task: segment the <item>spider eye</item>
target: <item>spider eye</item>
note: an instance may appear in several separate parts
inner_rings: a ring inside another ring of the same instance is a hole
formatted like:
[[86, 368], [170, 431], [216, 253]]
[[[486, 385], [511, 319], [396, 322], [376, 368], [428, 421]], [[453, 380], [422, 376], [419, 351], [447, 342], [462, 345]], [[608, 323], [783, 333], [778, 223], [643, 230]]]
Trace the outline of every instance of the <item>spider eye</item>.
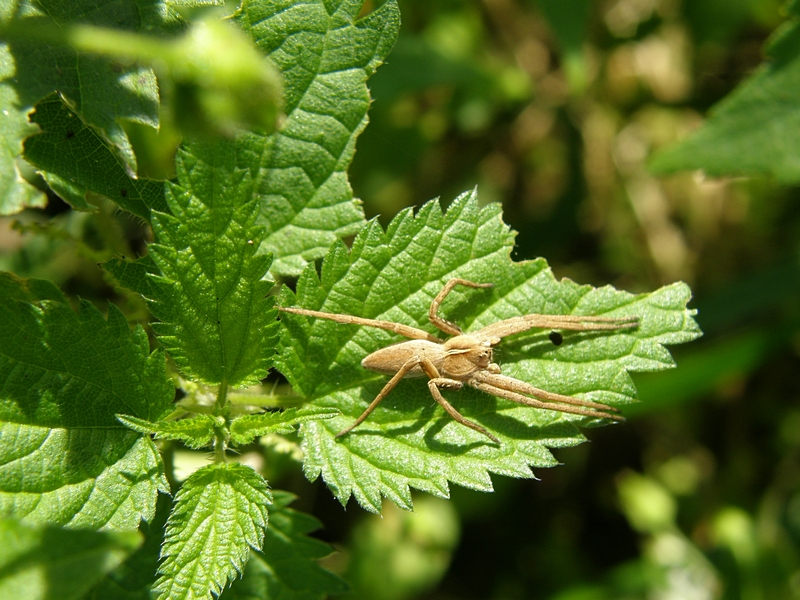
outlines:
[[560, 346], [563, 342], [563, 337], [560, 333], [556, 331], [552, 331], [548, 336], [551, 342], [556, 346]]

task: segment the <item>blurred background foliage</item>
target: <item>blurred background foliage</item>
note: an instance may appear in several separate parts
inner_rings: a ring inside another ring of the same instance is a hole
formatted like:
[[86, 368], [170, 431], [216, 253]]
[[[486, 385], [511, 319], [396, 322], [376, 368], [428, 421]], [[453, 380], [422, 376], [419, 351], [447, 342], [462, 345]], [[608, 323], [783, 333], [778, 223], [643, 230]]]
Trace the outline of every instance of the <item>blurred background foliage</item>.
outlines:
[[[345, 513], [319, 481], [312, 485], [302, 477], [296, 440], [273, 436], [241, 458], [266, 472], [272, 486], [300, 494], [294, 507], [315, 513], [326, 525], [319, 535], [339, 548], [325, 563], [350, 579], [350, 599], [763, 600], [800, 598], [800, 192], [769, 177], [708, 178], [696, 171], [658, 177], [647, 169], [651, 157], [701, 125], [708, 110], [762, 64], [765, 40], [787, 17], [777, 0], [402, 0], [403, 27], [397, 46], [370, 83], [374, 99], [370, 125], [359, 140], [350, 180], [368, 215], [386, 223], [402, 208], [440, 195], [444, 203], [477, 184], [483, 202], [502, 202], [506, 220], [518, 233], [515, 260], [546, 256], [558, 277], [641, 292], [680, 279], [691, 283], [705, 338], [674, 353], [680, 369], [636, 378], [642, 403], [626, 411], [627, 424], [587, 431], [592, 443], [556, 452], [564, 466], [535, 473], [540, 481], [496, 478], [494, 495], [453, 488], [451, 502], [417, 494], [414, 514], [386, 505], [383, 519], [366, 514], [353, 504]], [[97, 214], [70, 212], [53, 197], [46, 211], [30, 211], [0, 222], [0, 268], [54, 280], [70, 295], [121, 304], [133, 320], [145, 310], [140, 300], [111, 287], [95, 264], [115, 254], [142, 253], [146, 230], [99, 199]], [[157, 136], [131, 130], [141, 163], [158, 172], [170, 172]], [[174, 456], [178, 469], [196, 459], [188, 452]]]

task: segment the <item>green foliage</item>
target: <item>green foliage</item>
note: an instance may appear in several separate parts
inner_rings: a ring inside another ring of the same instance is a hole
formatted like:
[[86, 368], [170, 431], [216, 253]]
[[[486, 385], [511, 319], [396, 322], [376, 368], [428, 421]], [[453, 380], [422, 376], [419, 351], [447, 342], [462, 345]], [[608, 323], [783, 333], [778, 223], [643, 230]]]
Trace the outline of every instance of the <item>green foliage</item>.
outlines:
[[[306, 308], [399, 322], [427, 328], [428, 305], [452, 276], [495, 285], [491, 290], [470, 291], [444, 303], [445, 315], [469, 332], [506, 318], [533, 313], [639, 317], [639, 328], [610, 334], [566, 334], [564, 344], [556, 348], [544, 332], [516, 337], [502, 346], [501, 363], [505, 373], [546, 390], [614, 405], [630, 403], [636, 396], [628, 371], [649, 371], [674, 366], [664, 344], [686, 343], [701, 334], [686, 305], [691, 293], [680, 283], [639, 297], [607, 287], [596, 289], [554, 279], [544, 260], [515, 263], [509, 260], [515, 234], [502, 222], [497, 205], [478, 209], [475, 192], [462, 195], [443, 216], [437, 202], [425, 204], [416, 217], [410, 209], [399, 214], [385, 232], [374, 222], [357, 236], [350, 251], [336, 244], [323, 263], [321, 277], [308, 267], [298, 282], [296, 299], [286, 290], [282, 302]], [[296, 389], [318, 405], [339, 408], [342, 416], [303, 425], [304, 470], [312, 481], [321, 474], [343, 505], [352, 494], [368, 510], [379, 512], [383, 495], [407, 509], [412, 507], [409, 486], [448, 497], [448, 481], [486, 491], [493, 489], [489, 473], [532, 478], [530, 467], [558, 464], [547, 448], [574, 446], [584, 440], [574, 425], [587, 419], [534, 409], [464, 389], [449, 396], [461, 412], [499, 437], [501, 445], [488, 444], [484, 436], [453, 421], [432, 403], [427, 386], [417, 380], [402, 381], [359, 429], [338, 440], [334, 435], [355, 421], [387, 380], [358, 366], [365, 355], [396, 341], [398, 337], [377, 329], [343, 325], [309, 317], [286, 315], [278, 366]]]
[[6, 47], [0, 47], [0, 104], [6, 112], [0, 128], [0, 138], [3, 142], [0, 152], [0, 214], [14, 214], [26, 207], [43, 207], [46, 200], [44, 194], [21, 177], [17, 160], [22, 150], [23, 140], [36, 131], [26, 118], [27, 111], [19, 107], [17, 92], [5, 80], [13, 76], [15, 69], [12, 57]]
[[[167, 211], [163, 183], [144, 179], [135, 179], [131, 177], [109, 143], [65, 104], [61, 98], [53, 94], [40, 101], [30, 119], [39, 126], [42, 132], [29, 137], [25, 142], [25, 159], [43, 171], [43, 177], [56, 192], [76, 210], [97, 210], [87, 199], [87, 193], [99, 194], [112, 200], [121, 208], [149, 221], [151, 209]], [[92, 161], [74, 160], [74, 156], [92, 156]]]
[[26, 282], [4, 274], [0, 302], [0, 372], [4, 382], [0, 408], [0, 455], [6, 457], [0, 470], [0, 515], [24, 518], [27, 522], [68, 524], [77, 527], [136, 529], [140, 520], [152, 518], [157, 490], [168, 490], [160, 457], [151, 441], [133, 435], [116, 422], [115, 413], [130, 414], [156, 420], [168, 412], [175, 389], [166, 376], [162, 351], [150, 352], [146, 334], [140, 327], [131, 332], [122, 313], [111, 304], [107, 322], [93, 305], [83, 302], [77, 315], [45, 282]]
[[179, 183], [167, 185], [167, 198], [172, 214], [154, 212], [153, 227], [158, 243], [150, 245], [150, 254], [162, 275], [155, 279], [151, 308], [159, 323], [153, 324], [160, 340], [184, 374], [209, 384], [237, 386], [253, 385], [266, 376], [277, 333], [276, 312], [268, 295], [273, 283], [266, 278], [271, 258], [259, 252], [265, 229], [255, 225], [258, 203], [252, 199], [252, 182], [248, 172], [233, 168], [228, 146], [221, 146], [223, 151], [213, 148], [198, 157], [190, 150], [182, 152], [177, 159]]
[[245, 415], [235, 419], [232, 423], [230, 429], [231, 442], [238, 445], [245, 445], [251, 442], [257, 437], [263, 436], [272, 433], [284, 434], [293, 432], [299, 424], [317, 420], [332, 418], [338, 414], [338, 409], [332, 408], [310, 406], [302, 409], [289, 409], [279, 412], [270, 412], [252, 415]]
[[[90, 124], [113, 148], [130, 172], [136, 172], [136, 160], [133, 149], [121, 124], [122, 119], [158, 127], [158, 86], [153, 69], [133, 63], [125, 65], [113, 64], [108, 57], [77, 51], [65, 43], [54, 44], [16, 38], [8, 46], [15, 65], [14, 87], [21, 107], [31, 107], [56, 89], [86, 123]], [[166, 1], [157, 3], [129, 0], [100, 8], [93, 0], [68, 1], [52, 0], [28, 5], [28, 10], [24, 12], [6, 0], [14, 9], [14, 18], [5, 21], [5, 29], [10, 32], [23, 27], [38, 29], [53, 26], [63, 27], [80, 23], [132, 31], [145, 30], [168, 32], [175, 28], [177, 15], [168, 9]]]
[[362, 0], [345, 0], [335, 4], [317, 0], [305, 3], [283, 0], [279, 2], [245, 2], [235, 19], [277, 66], [283, 74], [286, 120], [280, 132], [267, 136], [250, 133], [237, 138], [236, 165], [250, 170], [254, 183], [254, 190], [262, 199], [258, 222], [268, 230], [262, 245], [275, 256], [274, 272], [284, 275], [298, 275], [307, 263], [321, 256], [336, 239], [353, 234], [363, 225], [363, 213], [351, 190], [346, 173], [353, 156], [356, 138], [367, 124], [367, 111], [370, 101], [366, 80], [382, 62], [394, 43], [399, 26], [399, 14], [396, 2], [391, 0], [358, 21]]
[[137, 548], [141, 542], [140, 534], [133, 532], [100, 532], [64, 529], [53, 527], [29, 527], [10, 520], [0, 520], [0, 595], [4, 598], [24, 598], [28, 600], [70, 600], [82, 598], [88, 589], [107, 572], [113, 569]]
[[215, 428], [224, 426], [225, 422], [224, 418], [205, 414], [199, 414], [190, 418], [174, 421], [164, 421], [157, 423], [122, 415], [116, 415], [119, 421], [134, 431], [145, 434], [154, 434], [156, 439], [173, 440], [181, 441], [190, 448], [197, 449], [210, 445], [214, 436]]
[[320, 522], [310, 516], [288, 508], [295, 496], [285, 492], [274, 491], [274, 500], [270, 508], [270, 520], [261, 551], [254, 552], [241, 579], [235, 582], [221, 597], [225, 600], [258, 600], [266, 598], [280, 598], [286, 600], [320, 600], [331, 594], [338, 594], [347, 590], [347, 586], [339, 577], [324, 569], [314, 560], [328, 555], [331, 551], [330, 545], [305, 535], [321, 527]]
[[766, 49], [769, 60], [751, 77], [711, 110], [707, 123], [685, 140], [657, 155], [650, 164], [655, 173], [668, 173], [689, 169], [702, 169], [710, 176], [735, 175], [770, 174], [783, 183], [792, 184], [800, 181], [800, 144], [794, 133], [800, 124], [800, 23], [796, 15], [774, 34]]
[[161, 599], [179, 600], [185, 598], [212, 598], [212, 594], [216, 596], [242, 572], [249, 556], [250, 548], [261, 550], [268, 518], [267, 506], [272, 500], [266, 481], [249, 467], [234, 463], [209, 465], [199, 470], [186, 480], [175, 498], [175, 504], [167, 524], [166, 535], [161, 554], [163, 561], [159, 568], [160, 577], [154, 588]]

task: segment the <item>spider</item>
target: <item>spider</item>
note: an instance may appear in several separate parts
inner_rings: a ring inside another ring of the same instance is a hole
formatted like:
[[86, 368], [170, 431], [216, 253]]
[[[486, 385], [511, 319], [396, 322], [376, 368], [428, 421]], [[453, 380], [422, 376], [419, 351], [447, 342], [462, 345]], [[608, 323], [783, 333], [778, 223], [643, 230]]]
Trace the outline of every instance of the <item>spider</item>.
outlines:
[[427, 332], [405, 324], [293, 307], [279, 307], [284, 312], [330, 320], [340, 323], [373, 327], [393, 332], [411, 339], [375, 351], [364, 358], [360, 364], [365, 368], [391, 377], [380, 392], [353, 424], [339, 432], [336, 437], [342, 437], [361, 424], [402, 379], [408, 377], [428, 377], [428, 387], [433, 398], [457, 422], [482, 434], [499, 445], [499, 439], [480, 425], [464, 417], [441, 394], [441, 389], [457, 390], [467, 385], [492, 395], [532, 407], [619, 421], [624, 420], [615, 408], [599, 403], [547, 391], [502, 374], [499, 366], [492, 362], [493, 348], [505, 337], [534, 328], [582, 331], [608, 331], [638, 327], [638, 317], [609, 318], [605, 317], [532, 314], [509, 318], [489, 325], [473, 333], [464, 333], [460, 327], [438, 315], [439, 306], [455, 286], [460, 285], [472, 288], [490, 288], [492, 283], [476, 283], [458, 277], [449, 280], [430, 304], [429, 321], [441, 331], [454, 337], [443, 340]]

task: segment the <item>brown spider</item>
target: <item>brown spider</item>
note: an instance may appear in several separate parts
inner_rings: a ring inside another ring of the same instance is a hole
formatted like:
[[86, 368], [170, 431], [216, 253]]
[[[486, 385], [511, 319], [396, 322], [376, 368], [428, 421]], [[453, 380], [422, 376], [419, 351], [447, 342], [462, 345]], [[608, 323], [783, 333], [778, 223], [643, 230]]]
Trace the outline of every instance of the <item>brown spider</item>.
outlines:
[[606, 418], [621, 421], [624, 417], [604, 411], [619, 412], [615, 408], [599, 403], [546, 391], [502, 374], [499, 366], [492, 362], [493, 347], [505, 337], [534, 328], [588, 331], [619, 330], [638, 326], [638, 317], [609, 318], [605, 317], [532, 314], [509, 318], [487, 326], [477, 332], [465, 334], [459, 326], [438, 316], [438, 310], [445, 297], [457, 284], [477, 289], [492, 287], [490, 283], [476, 283], [463, 279], [450, 279], [432, 302], [429, 311], [429, 322], [445, 333], [454, 336], [445, 341], [425, 331], [404, 324], [292, 307], [280, 308], [284, 312], [332, 320], [340, 323], [367, 326], [387, 330], [411, 339], [375, 351], [362, 360], [363, 367], [392, 377], [355, 422], [337, 434], [336, 438], [345, 435], [361, 424], [402, 378], [427, 376], [429, 390], [435, 401], [457, 422], [483, 434], [497, 444], [501, 441], [483, 427], [465, 418], [442, 396], [440, 389], [461, 389], [465, 384], [487, 393], [528, 406], [598, 418]]

